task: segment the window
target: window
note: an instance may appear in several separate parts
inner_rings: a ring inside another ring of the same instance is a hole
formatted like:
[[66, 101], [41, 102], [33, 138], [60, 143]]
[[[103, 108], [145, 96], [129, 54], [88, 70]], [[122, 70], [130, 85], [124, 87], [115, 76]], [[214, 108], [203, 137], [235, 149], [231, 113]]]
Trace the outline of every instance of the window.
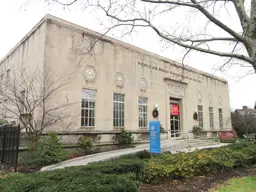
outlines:
[[209, 118], [210, 128], [213, 129], [214, 129], [214, 118], [213, 107], [209, 107]]
[[114, 93], [113, 98], [113, 126], [116, 127], [124, 127], [124, 95], [122, 94]]
[[1, 115], [3, 119], [7, 118], [7, 109], [5, 108], [3, 109], [2, 110]]
[[1, 83], [0, 88], [4, 89], [3, 88], [4, 77], [4, 73], [3, 75], [2, 73], [0, 81]]
[[25, 107], [25, 91], [21, 91], [21, 96], [20, 101], [21, 105], [20, 109], [21, 113], [22, 113], [26, 112], [24, 111]]
[[223, 129], [223, 117], [222, 110], [223, 109], [219, 108], [219, 123], [220, 129]]
[[198, 115], [199, 127], [203, 128], [203, 106], [199, 105], [198, 106]]
[[96, 90], [84, 89], [82, 91], [82, 101], [81, 118], [81, 126], [90, 127], [94, 127], [95, 125], [95, 110], [96, 94]]
[[6, 81], [6, 85], [9, 85], [10, 81], [10, 70], [11, 69], [7, 70]]
[[142, 128], [146, 128], [147, 126], [147, 98], [143, 97], [139, 97], [138, 103], [139, 111], [139, 127]]

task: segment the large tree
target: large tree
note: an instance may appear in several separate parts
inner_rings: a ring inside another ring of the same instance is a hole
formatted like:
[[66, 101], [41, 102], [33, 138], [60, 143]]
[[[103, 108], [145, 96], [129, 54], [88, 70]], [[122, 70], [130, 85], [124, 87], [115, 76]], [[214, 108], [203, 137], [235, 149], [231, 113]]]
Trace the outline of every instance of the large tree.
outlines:
[[[221, 64], [220, 69], [231, 63], [236, 63], [243, 67], [247, 67], [251, 68], [251, 72], [256, 73], [256, 0], [43, 0], [49, 3], [56, 3], [66, 7], [94, 7], [103, 11], [110, 19], [110, 21], [107, 32], [112, 29], [118, 26], [126, 27], [127, 31], [124, 34], [130, 34], [136, 27], [145, 27], [150, 28], [156, 32], [167, 44], [174, 44], [187, 49], [185, 56], [192, 51], [196, 51], [225, 58], [225, 62]], [[227, 48], [223, 49], [224, 43]], [[172, 21], [179, 21], [176, 24]], [[179, 18], [182, 15], [187, 15], [183, 17]], [[192, 28], [195, 24], [196, 29]], [[163, 27], [163, 20], [165, 24]]]
[[237, 111], [233, 112], [231, 112], [232, 127], [236, 130], [237, 134], [242, 137], [245, 134], [252, 133], [256, 133], [256, 118], [255, 114], [249, 114], [251, 113], [245, 114], [241, 114]]

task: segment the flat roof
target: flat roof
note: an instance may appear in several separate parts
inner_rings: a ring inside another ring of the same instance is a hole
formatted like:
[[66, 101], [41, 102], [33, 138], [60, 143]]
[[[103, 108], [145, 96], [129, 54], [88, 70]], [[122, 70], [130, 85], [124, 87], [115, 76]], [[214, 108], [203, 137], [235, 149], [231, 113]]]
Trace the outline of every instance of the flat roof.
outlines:
[[89, 29], [70, 22], [52, 15], [48, 14], [46, 14], [22, 39], [21, 39], [1, 60], [0, 61], [0, 65], [24, 42], [25, 41], [45, 22], [49, 22], [54, 23], [73, 30], [77, 30], [82, 33], [85, 33], [85, 35], [91, 35], [96, 37], [100, 37], [102, 41], [106, 41], [116, 45], [121, 46], [127, 48], [136, 52], [140, 52], [142, 54], [147, 55], [151, 57], [153, 57], [158, 60], [162, 60], [164, 62], [169, 63], [176, 66], [180, 68], [184, 68], [186, 70], [194, 72], [211, 78], [222, 82], [227, 83], [227, 80], [218, 77], [206, 72], [197, 69], [189, 66], [182, 66], [182, 64], [165, 57], [140, 48], [135, 46], [110, 37]]

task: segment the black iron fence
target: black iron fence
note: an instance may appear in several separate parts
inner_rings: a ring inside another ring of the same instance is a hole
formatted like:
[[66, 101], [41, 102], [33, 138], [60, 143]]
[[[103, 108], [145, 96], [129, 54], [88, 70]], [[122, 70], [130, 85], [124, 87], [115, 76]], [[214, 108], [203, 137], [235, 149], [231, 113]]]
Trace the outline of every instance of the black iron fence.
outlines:
[[18, 156], [19, 147], [20, 131], [20, 126], [15, 127], [7, 125], [3, 125], [5, 126], [0, 126], [0, 163], [5, 167], [15, 168], [14, 169], [16, 172], [17, 170]]

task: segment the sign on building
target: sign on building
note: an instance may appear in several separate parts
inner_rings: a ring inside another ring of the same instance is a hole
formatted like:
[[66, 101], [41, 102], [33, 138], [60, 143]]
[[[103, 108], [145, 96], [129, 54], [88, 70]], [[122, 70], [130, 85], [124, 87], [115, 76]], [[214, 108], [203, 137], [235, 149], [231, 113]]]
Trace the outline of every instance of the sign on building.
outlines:
[[179, 106], [174, 104], [172, 104], [171, 109], [171, 115], [178, 116], [179, 114]]

